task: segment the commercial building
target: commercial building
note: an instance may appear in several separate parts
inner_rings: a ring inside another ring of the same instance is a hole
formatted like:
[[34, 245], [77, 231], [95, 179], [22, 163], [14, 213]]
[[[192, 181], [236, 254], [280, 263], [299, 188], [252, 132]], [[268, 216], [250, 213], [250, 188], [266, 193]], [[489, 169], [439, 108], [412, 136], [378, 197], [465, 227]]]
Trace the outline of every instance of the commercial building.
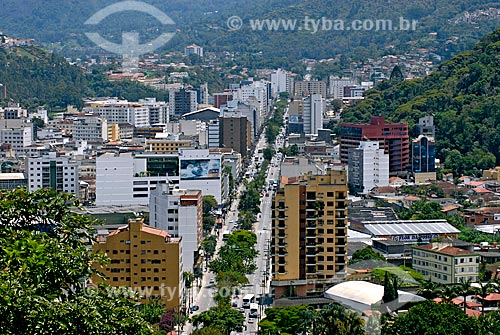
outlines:
[[424, 182], [428, 182], [430, 180], [436, 180], [435, 157], [435, 143], [434, 138], [423, 135], [419, 135], [416, 139], [412, 141], [412, 151], [411, 155], [412, 167], [412, 171], [414, 174], [416, 183]]
[[293, 295], [301, 296], [316, 295], [333, 281], [343, 275], [347, 260], [347, 174], [345, 170], [340, 168], [335, 170], [327, 170], [324, 175], [314, 175], [310, 173], [299, 178], [295, 178], [294, 183], [290, 177], [287, 183], [281, 185], [274, 198], [272, 221], [271, 255], [272, 263], [272, 280], [271, 285], [277, 297]]
[[37, 158], [27, 158], [28, 191], [32, 192], [42, 188], [50, 188], [57, 191], [78, 195], [79, 189], [78, 164], [67, 157], [56, 157], [56, 152], [52, 152], [48, 155]]
[[139, 294], [143, 302], [148, 302], [151, 298], [159, 297], [167, 310], [178, 309], [183, 305], [181, 299], [184, 295], [183, 277], [182, 238], [174, 238], [166, 231], [145, 225], [142, 218], [130, 219], [128, 225], [120, 228], [105, 236], [98, 237], [98, 243], [93, 245], [93, 251], [103, 251], [110, 259], [110, 264], [103, 268], [99, 268], [107, 280], [95, 274], [92, 279], [94, 283], [104, 282], [113, 287], [130, 287]]
[[16, 189], [14, 188], [22, 187], [26, 187], [27, 185], [27, 179], [24, 173], [0, 173], [0, 189], [7, 190]]
[[443, 219], [437, 219], [433, 220], [411, 220], [377, 221], [362, 222], [361, 224], [365, 226], [366, 232], [376, 238], [386, 238], [407, 243], [414, 243], [429, 242], [436, 239], [452, 237], [450, 238], [457, 238], [460, 231]]
[[213, 195], [219, 204], [222, 204], [228, 196], [229, 188], [228, 176], [225, 175], [222, 166], [222, 156], [220, 153], [210, 152], [209, 149], [179, 149], [179, 170], [180, 180], [179, 185], [180, 189], [194, 189], [201, 190], [203, 196], [209, 195]]
[[179, 159], [178, 154], [150, 153], [139, 154], [125, 153], [116, 154], [114, 153], [105, 153], [96, 158], [96, 206], [108, 206], [149, 205], [149, 200], [150, 192], [156, 188], [158, 184], [165, 184], [167, 181], [174, 184], [179, 182]]
[[413, 247], [413, 269], [423, 275], [426, 279], [431, 280], [436, 283], [447, 284], [456, 284], [462, 281], [470, 280], [474, 282], [478, 280], [479, 272], [480, 255], [474, 252], [454, 247], [450, 243], [434, 242], [433, 243]]
[[175, 189], [168, 184], [162, 184], [151, 192], [149, 207], [150, 215], [150, 224], [159, 229], [168, 231], [172, 237], [181, 237], [183, 242], [182, 255], [184, 267], [184, 271], [195, 273], [195, 261], [197, 258], [203, 235], [203, 216], [202, 195], [200, 190], [185, 190]]
[[157, 133], [155, 138], [153, 139], [146, 140], [146, 146], [150, 152], [168, 153], [177, 154], [180, 148], [188, 148], [193, 146], [193, 142], [190, 140], [181, 140], [179, 135], [174, 134], [162, 133]]
[[404, 123], [386, 123], [383, 117], [371, 117], [369, 124], [341, 123], [340, 144], [340, 156], [342, 164], [348, 164], [348, 159], [349, 149], [359, 147], [360, 142], [368, 140], [373, 141], [378, 141], [385, 152], [389, 154], [389, 173], [394, 174], [406, 172], [410, 164], [410, 152], [408, 124]]
[[349, 149], [348, 173], [349, 179], [349, 183], [354, 190], [359, 193], [366, 194], [376, 187], [389, 185], [389, 155], [385, 153], [383, 149], [379, 148], [379, 141], [365, 141], [360, 143], [359, 147]]

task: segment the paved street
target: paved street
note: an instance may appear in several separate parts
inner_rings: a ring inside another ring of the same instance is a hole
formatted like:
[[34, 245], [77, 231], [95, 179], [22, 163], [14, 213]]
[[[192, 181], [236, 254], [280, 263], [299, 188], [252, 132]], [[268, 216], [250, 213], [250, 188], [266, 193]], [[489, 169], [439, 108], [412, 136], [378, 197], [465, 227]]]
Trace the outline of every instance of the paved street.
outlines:
[[[257, 269], [254, 274], [249, 276], [249, 284], [242, 288], [241, 293], [238, 298], [238, 307], [242, 306], [242, 298], [245, 294], [250, 293], [257, 295], [256, 296], [270, 292], [270, 273], [269, 246], [271, 235], [272, 211], [271, 213], [273, 191], [268, 191], [267, 188], [261, 201], [261, 214], [254, 226], [254, 230], [257, 236], [257, 242], [256, 249], [260, 252], [256, 260]], [[202, 279], [202, 287], [193, 299], [193, 305], [199, 305], [199, 310], [191, 314], [192, 316], [207, 310], [216, 305], [212, 297], [214, 293], [215, 285], [210, 283], [210, 280], [215, 277], [215, 274], [206, 270]], [[224, 226], [219, 235], [216, 250], [222, 246], [222, 232], [229, 231], [233, 231], [234, 225], [238, 220], [238, 206], [243, 188], [243, 182], [239, 187], [237, 191], [236, 197], [231, 206], [224, 221]], [[267, 146], [264, 134], [263, 132], [256, 146], [252, 162], [246, 171], [251, 171], [255, 169], [256, 165], [261, 163], [262, 159], [262, 153], [257, 153]], [[257, 331], [258, 324], [263, 314], [263, 309], [259, 310], [259, 318], [251, 320], [248, 316], [248, 309], [245, 313], [245, 324], [246, 328], [242, 334], [255, 334]], [[279, 163], [277, 156], [275, 155], [268, 168], [266, 181], [278, 180], [279, 176]], [[283, 146], [283, 139], [278, 138], [275, 144], [276, 151]], [[190, 334], [193, 328], [191, 324], [187, 324], [184, 328], [184, 334]], [[265, 278], [266, 273], [269, 275]]]

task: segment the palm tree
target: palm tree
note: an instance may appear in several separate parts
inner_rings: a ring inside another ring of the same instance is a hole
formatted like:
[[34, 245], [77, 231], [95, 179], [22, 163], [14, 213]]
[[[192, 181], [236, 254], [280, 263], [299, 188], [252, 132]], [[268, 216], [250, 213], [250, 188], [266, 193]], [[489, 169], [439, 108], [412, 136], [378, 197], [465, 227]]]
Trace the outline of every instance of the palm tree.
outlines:
[[464, 278], [460, 278], [460, 283], [457, 284], [456, 289], [457, 289], [456, 293], [461, 296], [463, 297], [464, 303], [464, 312], [466, 312], [467, 304], [467, 299], [466, 301], [467, 296], [475, 293], [476, 291], [474, 287], [472, 287], [472, 280], [470, 279], [464, 280]]
[[436, 297], [438, 292], [439, 292], [439, 284], [433, 282], [431, 278], [427, 280], [420, 284], [422, 285], [417, 289], [417, 294], [427, 299], [431, 299]]
[[494, 291], [494, 287], [491, 282], [492, 281], [489, 281], [485, 283], [481, 282], [479, 282], [479, 287], [477, 291], [477, 297], [478, 295], [481, 299], [482, 303], [481, 302], [482, 308], [482, 314], [484, 317], [484, 298]]
[[364, 321], [355, 313], [337, 304], [330, 304], [321, 310], [319, 314], [321, 318], [320, 327], [318, 334], [322, 335], [339, 334], [353, 335], [364, 334]]
[[457, 291], [455, 286], [453, 285], [448, 285], [444, 284], [443, 286], [442, 284], [439, 290], [439, 296], [442, 300], [443, 303], [447, 303], [447, 304], [451, 303], [453, 298], [457, 297]]

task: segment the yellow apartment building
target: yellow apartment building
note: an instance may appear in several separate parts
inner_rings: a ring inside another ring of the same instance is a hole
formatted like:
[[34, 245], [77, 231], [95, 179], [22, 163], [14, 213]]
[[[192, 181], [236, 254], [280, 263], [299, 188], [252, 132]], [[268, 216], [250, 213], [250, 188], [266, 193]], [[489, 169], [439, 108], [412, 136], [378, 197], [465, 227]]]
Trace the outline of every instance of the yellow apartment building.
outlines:
[[[140, 294], [143, 301], [147, 302], [149, 297], [160, 297], [168, 309], [178, 309], [181, 305], [181, 300], [184, 296], [183, 278], [182, 249], [181, 238], [172, 238], [168, 232], [144, 224], [143, 218], [130, 219], [128, 225], [120, 228], [112, 232], [93, 246], [94, 251], [102, 250], [110, 259], [110, 263], [104, 268], [99, 269], [107, 278], [105, 282], [114, 287], [129, 287]], [[104, 280], [98, 276], [93, 276], [93, 283], [103, 282]]]
[[188, 140], [182, 140], [160, 139], [151, 139], [146, 141], [146, 145], [150, 151], [154, 152], [167, 153], [178, 153], [179, 148], [189, 148], [193, 145], [192, 141]]
[[321, 294], [326, 286], [335, 279], [343, 275], [347, 261], [347, 172], [342, 168], [328, 169], [325, 175], [315, 175], [309, 174], [296, 178], [284, 179], [274, 199], [272, 221], [271, 255], [272, 261], [272, 281], [271, 285], [277, 298], [284, 296], [311, 296]]

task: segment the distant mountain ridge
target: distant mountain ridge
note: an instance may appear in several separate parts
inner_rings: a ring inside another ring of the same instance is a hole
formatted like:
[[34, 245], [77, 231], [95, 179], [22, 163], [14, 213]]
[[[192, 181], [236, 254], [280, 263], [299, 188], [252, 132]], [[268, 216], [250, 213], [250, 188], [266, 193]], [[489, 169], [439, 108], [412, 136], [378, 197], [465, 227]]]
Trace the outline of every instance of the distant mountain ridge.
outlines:
[[[436, 48], [438, 54], [448, 57], [456, 52], [468, 49], [481, 37], [500, 26], [500, 17], [493, 16], [478, 18], [477, 22], [468, 22], [459, 18], [481, 10], [500, 7], [500, 3], [486, 0], [459, 0], [455, 1], [441, 0], [412, 1], [408, 0], [360, 0], [355, 2], [318, 0], [303, 1], [299, 0], [256, 0], [251, 2], [240, 0], [204, 0], [196, 1], [174, 0], [145, 0], [175, 19], [177, 32], [175, 37], [164, 50], [180, 49], [184, 46], [194, 42], [204, 46], [209, 50], [230, 51], [245, 53], [260, 53], [267, 58], [329, 58], [339, 54], [354, 53], [364, 58], [386, 52], [384, 48], [391, 45], [401, 50], [419, 46]], [[62, 47], [61, 52], [79, 50], [83, 46], [86, 52], [95, 52], [90, 41], [82, 34], [93, 28], [108, 32], [109, 37], [119, 40], [123, 31], [146, 30], [144, 39], [157, 34], [158, 22], [143, 13], [126, 13], [114, 15], [97, 27], [84, 26], [84, 22], [97, 11], [107, 5], [119, 2], [112, 0], [91, 0], [87, 1], [69, 0], [3, 0], [0, 4], [0, 26], [7, 34], [19, 37], [33, 37], [40, 43], [61, 43], [66, 49]], [[417, 31], [324, 31], [313, 34], [307, 31], [253, 31], [249, 26], [249, 19], [302, 19], [306, 16], [313, 18], [343, 19], [347, 22], [368, 19], [391, 19], [396, 22], [400, 18], [419, 20]], [[244, 26], [239, 31], [229, 31], [225, 21], [232, 16], [240, 16], [243, 20]], [[436, 41], [429, 37], [429, 32], [437, 32]], [[456, 40], [444, 43], [455, 36]]]
[[[481, 37], [500, 26], [500, 17], [491, 16], [472, 23], [460, 20], [464, 15], [491, 8], [500, 8], [500, 3], [486, 0], [459, 0], [455, 1], [441, 0], [412, 1], [408, 0], [362, 0], [353, 2], [328, 0], [258, 0], [252, 1], [232, 0], [185, 1], [181, 0], [145, 0], [168, 15], [176, 22], [177, 34], [164, 50], [181, 50], [183, 46], [194, 42], [204, 46], [209, 50], [224, 50], [245, 53], [262, 53], [263, 57], [297, 59], [304, 58], [329, 58], [339, 54], [358, 54], [362, 59], [385, 52], [384, 48], [391, 45], [401, 50], [419, 46], [436, 48], [438, 54], [448, 57], [458, 51], [467, 50]], [[122, 31], [146, 31], [144, 39], [155, 35], [160, 28], [157, 21], [142, 13], [122, 13], [111, 17], [97, 27], [84, 26], [84, 22], [95, 13], [107, 5], [119, 2], [112, 0], [97, 1], [59, 0], [3, 0], [0, 4], [0, 30], [17, 37], [33, 37], [40, 43], [62, 43], [61, 52], [86, 48], [86, 52], [92, 52], [92, 44], [83, 34], [91, 29], [106, 32], [112, 38], [120, 40]], [[349, 23], [355, 20], [393, 19], [396, 23], [400, 17], [419, 21], [416, 31], [324, 31], [313, 34], [307, 31], [251, 31], [249, 19], [302, 19], [306, 16], [316, 19], [342, 19]], [[237, 31], [228, 31], [227, 18], [238, 15], [243, 21], [243, 28]], [[428, 37], [430, 32], [437, 32], [437, 40]], [[458, 38], [450, 43], [443, 43], [455, 36]]]

